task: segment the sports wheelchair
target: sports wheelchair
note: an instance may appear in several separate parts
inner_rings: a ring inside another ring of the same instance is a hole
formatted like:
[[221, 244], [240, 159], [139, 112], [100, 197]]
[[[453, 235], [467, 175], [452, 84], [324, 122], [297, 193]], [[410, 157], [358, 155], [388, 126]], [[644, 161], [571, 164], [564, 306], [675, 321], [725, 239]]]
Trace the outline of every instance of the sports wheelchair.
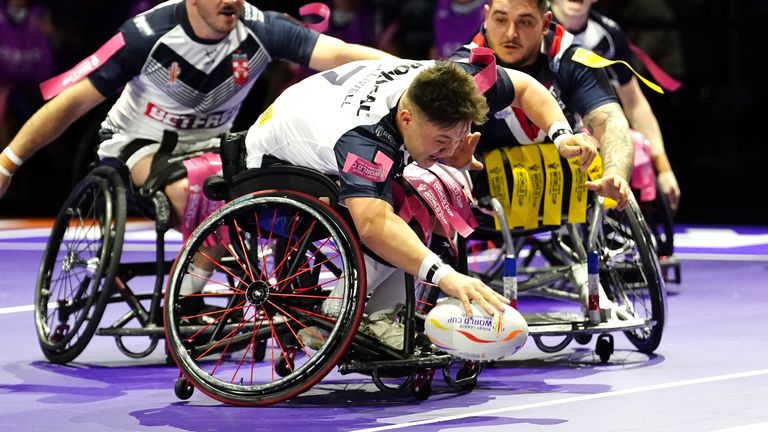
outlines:
[[[308, 390], [337, 367], [340, 374], [359, 373], [370, 375], [379, 390], [397, 395], [410, 395], [421, 401], [431, 395], [433, 373], [440, 371], [451, 389], [466, 392], [475, 386], [482, 367], [476, 362], [460, 360], [432, 348], [417, 331], [419, 325], [415, 309], [414, 279], [406, 275], [404, 312], [400, 317], [404, 330], [402, 349], [387, 345], [358, 330], [366, 301], [366, 274], [360, 242], [345, 213], [338, 205], [338, 187], [334, 179], [309, 169], [280, 163], [256, 169], [244, 170], [243, 134], [230, 134], [223, 139], [221, 147], [223, 175], [210, 177], [204, 186], [208, 198], [228, 200], [227, 204], [207, 218], [193, 233], [180, 253], [172, 269], [165, 299], [164, 321], [169, 352], [181, 370], [174, 390], [179, 398], [188, 399], [196, 388], [214, 399], [234, 405], [259, 406], [282, 402]], [[200, 294], [183, 293], [181, 289], [183, 279], [196, 276], [190, 266], [201, 259], [213, 263], [217, 271], [207, 281], [207, 288]], [[218, 309], [205, 313], [205, 323], [193, 322], [198, 316], [186, 315], [181, 306], [185, 298], [200, 296]], [[206, 243], [219, 245], [224, 252], [221, 258], [209, 256], [204, 247]], [[323, 301], [329, 298], [340, 302], [336, 312], [323, 311]], [[316, 339], [314, 344], [305, 341], [302, 333]]]
[[[161, 316], [164, 279], [174, 261], [165, 257], [165, 234], [172, 227], [170, 203], [162, 191], [162, 183], [148, 182], [147, 187], [134, 191], [131, 185], [127, 166], [117, 159], [106, 159], [99, 162], [75, 187], [63, 204], [55, 220], [40, 266], [36, 283], [34, 304], [36, 329], [39, 343], [45, 357], [53, 363], [62, 364], [72, 361], [84, 350], [94, 335], [113, 336], [120, 352], [131, 358], [142, 358], [152, 353], [164, 335]], [[155, 261], [121, 262], [126, 224], [129, 212], [153, 219], [155, 223]], [[107, 306], [114, 303], [125, 303], [129, 309], [108, 326], [98, 327]], [[127, 283], [139, 276], [154, 276], [154, 289], [148, 293], [135, 293]], [[166, 133], [163, 137], [158, 155], [169, 155], [176, 143], [176, 134]], [[133, 343], [125, 344], [124, 337], [148, 336], [148, 344], [136, 350]], [[168, 173], [168, 180], [180, 173]]]
[[[538, 348], [550, 354], [562, 350], [574, 339], [581, 344], [589, 343], [593, 335], [598, 334], [595, 350], [601, 361], [607, 362], [614, 349], [613, 332], [622, 331], [639, 351], [650, 354], [659, 346], [665, 322], [666, 300], [665, 284], [657, 253], [657, 243], [634, 197], [625, 211], [619, 211], [583, 186], [586, 178], [600, 178], [602, 170], [599, 157], [586, 174], [578, 170], [578, 162], [561, 159], [551, 143], [493, 150], [484, 155], [486, 169], [474, 179], [474, 191], [483, 212], [476, 212], [480, 226], [467, 241], [460, 239], [462, 256], [457, 260], [460, 270], [479, 278], [517, 303], [529, 326], [529, 333]], [[436, 293], [427, 289], [421, 296], [426, 305], [435, 301]]]

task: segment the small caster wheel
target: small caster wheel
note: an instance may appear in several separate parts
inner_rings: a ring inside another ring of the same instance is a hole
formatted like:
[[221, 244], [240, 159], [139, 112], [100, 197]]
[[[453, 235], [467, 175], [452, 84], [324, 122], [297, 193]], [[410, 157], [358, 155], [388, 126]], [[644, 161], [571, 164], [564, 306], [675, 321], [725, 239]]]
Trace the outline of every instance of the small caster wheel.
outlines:
[[481, 369], [480, 363], [470, 361], [466, 361], [462, 368], [457, 372], [456, 380], [471, 379], [461, 386], [461, 389], [465, 391], [471, 391], [475, 387], [477, 383], [477, 379]]
[[577, 334], [574, 338], [574, 339], [578, 344], [585, 345], [589, 343], [592, 339], [592, 335], [590, 334]]
[[176, 380], [174, 391], [177, 397], [182, 400], [188, 400], [192, 395], [194, 391], [194, 387], [186, 377], [181, 377]]
[[266, 340], [262, 340], [257, 342], [253, 354], [253, 362], [260, 362], [264, 360], [266, 356], [266, 352], [267, 344]]
[[419, 401], [423, 401], [428, 399], [431, 395], [432, 387], [430, 382], [426, 382], [421, 385], [415, 385], [412, 391], [414, 398]]
[[415, 380], [413, 384], [412, 390], [412, 394], [416, 400], [422, 401], [428, 399], [432, 392], [432, 385], [431, 385], [434, 374], [434, 370], [430, 369], [426, 369], [418, 372], [416, 374]]
[[598, 338], [596, 343], [595, 352], [599, 357], [602, 363], [607, 363], [610, 357], [614, 351], [614, 340], [612, 334], [601, 334]]

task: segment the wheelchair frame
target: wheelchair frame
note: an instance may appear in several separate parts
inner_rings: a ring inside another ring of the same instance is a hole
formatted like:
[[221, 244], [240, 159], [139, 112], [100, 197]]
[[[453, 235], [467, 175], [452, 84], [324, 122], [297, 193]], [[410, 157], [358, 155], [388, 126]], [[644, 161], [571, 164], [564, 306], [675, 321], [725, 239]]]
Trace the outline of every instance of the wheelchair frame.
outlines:
[[[337, 366], [340, 374], [359, 373], [370, 375], [379, 390], [396, 395], [411, 395], [420, 401], [431, 396], [434, 371], [441, 370], [449, 387], [462, 391], [471, 390], [482, 368], [479, 363], [459, 360], [443, 352], [431, 351], [427, 343], [416, 336], [416, 306], [413, 277], [406, 277], [403, 349], [388, 346], [358, 331], [366, 298], [365, 271], [359, 239], [344, 216], [335, 210], [338, 191], [336, 184], [320, 173], [302, 167], [280, 166], [244, 171], [230, 180], [212, 177], [208, 183], [208, 193], [215, 198], [225, 197], [232, 200], [208, 218], [193, 233], [174, 265], [166, 292], [165, 325], [170, 351], [181, 370], [174, 390], [179, 398], [188, 399], [196, 387], [214, 399], [234, 405], [261, 406], [285, 401], [311, 388]], [[225, 257], [215, 262], [221, 276], [208, 281], [223, 287], [218, 297], [224, 304], [208, 325], [190, 326], [178, 305], [188, 294], [180, 293], [181, 281], [190, 276], [189, 265], [202, 256], [201, 245], [212, 237], [226, 246]], [[328, 298], [341, 301], [338, 316], [323, 312], [321, 304]], [[321, 343], [310, 347], [300, 336], [301, 331], [314, 333]], [[235, 284], [228, 284], [221, 279], [225, 273]]]
[[[586, 224], [568, 224], [536, 230], [482, 230], [474, 237], [484, 240], [493, 239], [499, 246], [496, 257], [486, 270], [469, 271], [467, 254], [459, 261], [465, 264], [462, 270], [482, 280], [498, 291], [516, 300], [519, 294], [564, 302], [562, 308], [579, 311], [538, 312], [521, 303], [521, 309], [529, 327], [529, 334], [539, 349], [548, 353], [562, 351], [573, 339], [582, 344], [589, 343], [593, 334], [599, 334], [594, 350], [602, 362], [607, 362], [614, 350], [613, 332], [622, 331], [640, 352], [652, 353], [660, 344], [666, 315], [666, 295], [665, 282], [656, 251], [655, 240], [634, 197], [625, 211], [605, 210], [602, 198], [593, 195]], [[504, 209], [495, 198], [485, 197], [484, 206], [490, 209], [502, 227], [507, 226]], [[548, 336], [563, 337], [558, 343], [550, 345], [543, 338]], [[460, 250], [467, 251], [467, 240], [461, 239]], [[434, 292], [426, 302], [435, 301]], [[525, 248], [527, 255], [521, 253]]]
[[[128, 168], [118, 160], [106, 159], [89, 172], [76, 186], [64, 202], [57, 216], [40, 265], [35, 290], [35, 322], [39, 344], [44, 355], [51, 363], [64, 364], [75, 359], [86, 347], [94, 335], [113, 336], [120, 352], [131, 358], [143, 358], [152, 353], [164, 335], [161, 318], [164, 276], [171, 267], [172, 260], [166, 260], [164, 236], [171, 226], [170, 204], [162, 192], [158, 191], [148, 197], [141, 197], [129, 191]], [[155, 216], [155, 261], [120, 263], [129, 204], [135, 208], [142, 208]], [[129, 309], [109, 326], [98, 327], [108, 304], [125, 303]], [[136, 276], [155, 276], [154, 289], [149, 293], [136, 294], [127, 283]], [[126, 346], [123, 337], [147, 336], [150, 341], [145, 349], [136, 352]]]

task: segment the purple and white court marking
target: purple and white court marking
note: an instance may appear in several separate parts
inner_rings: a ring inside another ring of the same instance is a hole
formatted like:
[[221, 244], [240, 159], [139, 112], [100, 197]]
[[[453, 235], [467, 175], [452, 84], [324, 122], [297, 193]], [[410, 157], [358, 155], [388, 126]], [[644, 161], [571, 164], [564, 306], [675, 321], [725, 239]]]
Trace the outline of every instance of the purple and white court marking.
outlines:
[[[682, 261], [682, 284], [670, 286], [667, 323], [660, 348], [651, 356], [637, 352], [622, 334], [615, 334], [616, 350], [607, 364], [601, 364], [594, 352], [594, 340], [585, 346], [574, 342], [558, 354], [544, 354], [530, 341], [519, 353], [486, 369], [472, 393], [453, 394], [436, 375], [433, 396], [424, 402], [393, 398], [378, 391], [367, 376], [332, 374], [309, 392], [288, 403], [264, 408], [244, 408], [225, 406], [196, 392], [189, 401], [179, 401], [172, 392], [178, 369], [165, 365], [161, 347], [146, 359], [132, 360], [121, 355], [110, 337], [96, 337], [75, 363], [63, 367], [46, 363], [37, 345], [32, 314], [32, 297], [39, 262], [47, 235], [46, 229], [0, 229], [0, 431], [61, 429], [83, 431], [136, 430], [301, 430], [326, 431], [346, 430], [553, 431], [733, 431], [768, 430], [768, 291], [768, 228], [681, 227], [676, 238], [676, 256]], [[152, 256], [153, 226], [131, 224], [126, 242], [126, 258], [141, 260]], [[180, 247], [180, 239], [169, 233], [169, 257]]]

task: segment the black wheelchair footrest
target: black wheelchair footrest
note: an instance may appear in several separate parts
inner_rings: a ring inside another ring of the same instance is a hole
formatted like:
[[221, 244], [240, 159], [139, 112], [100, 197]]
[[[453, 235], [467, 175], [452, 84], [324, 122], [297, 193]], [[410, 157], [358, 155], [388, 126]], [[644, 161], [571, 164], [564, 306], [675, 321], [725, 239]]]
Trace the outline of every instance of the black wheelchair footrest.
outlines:
[[369, 374], [376, 370], [397, 371], [411, 372], [415, 369], [432, 368], [432, 369], [441, 368], [451, 363], [455, 358], [448, 354], [432, 354], [428, 355], [418, 356], [406, 359], [396, 360], [358, 361], [354, 360], [344, 363], [339, 366], [340, 374], [359, 373]]

